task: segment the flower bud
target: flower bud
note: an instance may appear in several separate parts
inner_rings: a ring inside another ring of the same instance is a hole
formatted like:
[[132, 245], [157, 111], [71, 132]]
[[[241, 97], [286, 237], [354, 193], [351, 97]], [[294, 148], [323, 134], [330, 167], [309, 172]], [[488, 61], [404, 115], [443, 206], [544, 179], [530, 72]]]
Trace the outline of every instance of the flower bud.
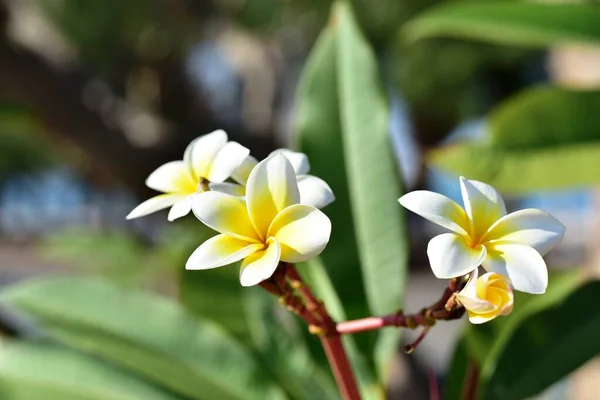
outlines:
[[489, 272], [479, 277], [477, 268], [471, 275], [464, 289], [456, 295], [457, 300], [464, 306], [467, 311], [470, 322], [476, 324], [480, 324], [491, 320], [500, 315], [506, 315], [510, 314], [513, 308], [514, 299], [510, 281], [507, 277], [493, 272]]

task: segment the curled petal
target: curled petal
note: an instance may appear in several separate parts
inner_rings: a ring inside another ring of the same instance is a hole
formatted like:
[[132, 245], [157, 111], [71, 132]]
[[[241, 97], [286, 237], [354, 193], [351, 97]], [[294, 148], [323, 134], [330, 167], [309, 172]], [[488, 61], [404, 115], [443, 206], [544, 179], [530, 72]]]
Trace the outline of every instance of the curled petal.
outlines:
[[300, 152], [296, 152], [288, 149], [278, 149], [274, 151], [269, 155], [282, 154], [290, 161], [294, 170], [297, 175], [304, 175], [308, 173], [310, 169], [310, 166], [308, 158], [306, 154]]
[[238, 197], [233, 196], [218, 192], [210, 191], [195, 195], [192, 199], [192, 209], [196, 217], [207, 226], [221, 233], [224, 233], [235, 238], [255, 243], [260, 241], [258, 236], [249, 218], [244, 201]]
[[149, 188], [166, 193], [183, 194], [191, 194], [195, 192], [197, 187], [197, 183], [190, 174], [184, 162], [180, 161], [172, 161], [161, 166], [151, 173], [147, 179], [146, 184]]
[[208, 179], [211, 165], [217, 154], [227, 142], [228, 138], [224, 130], [217, 130], [213, 132], [202, 136], [196, 139], [189, 144], [184, 153], [184, 161], [190, 172], [196, 180], [202, 177]]
[[219, 183], [224, 181], [232, 175], [232, 174], [244, 161], [248, 157], [250, 150], [236, 142], [228, 142], [222, 147], [216, 155], [209, 168], [206, 178], [210, 181]]
[[210, 183], [209, 186], [210, 190], [228, 194], [233, 196], [244, 197], [245, 195], [245, 187], [234, 183], [222, 182], [224, 183]]
[[268, 247], [264, 250], [257, 251], [245, 258], [241, 265], [240, 274], [240, 282], [242, 286], [253, 286], [271, 277], [278, 266], [280, 259], [281, 250], [279, 244], [275, 238], [269, 238], [267, 242]]
[[512, 290], [509, 283], [508, 278], [493, 272], [489, 272], [478, 278], [476, 269], [461, 292], [456, 295], [458, 302], [462, 304], [467, 311], [470, 321], [475, 324], [483, 323], [495, 318], [500, 315], [505, 315], [509, 314], [513, 306], [513, 297]]
[[414, 191], [406, 194], [399, 199], [400, 204], [409, 210], [433, 222], [458, 234], [468, 236], [470, 229], [470, 223], [464, 210], [456, 203], [447, 197], [434, 192], [426, 191]]
[[515, 290], [536, 294], [540, 294], [545, 292], [548, 282], [548, 273], [546, 265], [542, 257], [534, 248], [525, 245], [508, 243], [500, 243], [492, 245], [487, 245], [488, 249], [488, 253], [483, 265], [486, 270], [491, 272], [495, 272], [509, 278]]
[[302, 175], [297, 177], [298, 186], [300, 195], [300, 200], [301, 204], [309, 205], [318, 208], [323, 208], [335, 200], [333, 192], [327, 183], [321, 179], [317, 177], [309, 175]]
[[321, 211], [311, 206], [297, 204], [288, 207], [279, 213], [271, 225], [268, 232], [268, 237], [274, 237], [279, 242], [281, 249], [281, 260], [293, 263], [306, 261], [318, 255], [323, 251], [329, 240], [331, 232], [331, 223], [328, 217]]
[[191, 196], [188, 196], [183, 199], [176, 202], [171, 208], [168, 215], [168, 220], [173, 221], [188, 214], [191, 210]]
[[494, 222], [506, 215], [506, 211], [504, 202], [500, 195], [490, 186], [484, 183], [460, 177], [460, 183], [463, 200], [466, 212], [471, 222], [471, 234], [472, 238], [476, 239], [480, 238]]
[[264, 245], [243, 241], [224, 234], [219, 234], [207, 240], [195, 250], [189, 258], [186, 264], [186, 269], [191, 270], [200, 270], [216, 268], [239, 261], [264, 248]]
[[542, 256], [546, 254], [560, 242], [564, 236], [565, 230], [564, 225], [551, 215], [539, 209], [525, 209], [507, 215], [496, 222], [489, 230], [483, 238], [484, 241], [496, 241], [521, 244], [527, 245], [537, 250]]
[[231, 177], [237, 182], [242, 185], [246, 185], [250, 174], [253, 169], [259, 162], [252, 156], [248, 156], [236, 170], [232, 173]]
[[145, 201], [139, 205], [127, 215], [126, 219], [132, 219], [144, 216], [155, 212], [172, 206], [176, 203], [186, 198], [186, 196], [169, 194], [165, 194], [156, 196]]
[[486, 256], [486, 247], [479, 245], [473, 248], [466, 243], [464, 238], [458, 235], [450, 233], [446, 233], [437, 236], [430, 240], [427, 251], [431, 267], [434, 274], [437, 278], [446, 279], [462, 276], [473, 271], [482, 263]]
[[301, 201], [295, 173], [290, 163], [284, 155], [276, 154], [260, 162], [252, 171], [249, 177], [246, 189], [246, 198], [249, 215], [252, 222], [257, 232], [263, 240], [267, 239], [267, 232], [271, 223], [280, 211], [293, 204], [297, 204]]

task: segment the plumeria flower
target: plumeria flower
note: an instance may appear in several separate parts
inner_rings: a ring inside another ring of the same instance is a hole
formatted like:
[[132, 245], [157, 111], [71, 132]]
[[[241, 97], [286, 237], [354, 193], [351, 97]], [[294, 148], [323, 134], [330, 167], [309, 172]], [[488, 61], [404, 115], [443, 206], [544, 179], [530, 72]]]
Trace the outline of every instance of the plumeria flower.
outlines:
[[169, 162], [161, 166], [149, 175], [145, 183], [149, 188], [165, 193], [149, 199], [137, 206], [126, 218], [131, 219], [141, 217], [166, 208], [171, 207], [167, 220], [172, 221], [189, 213], [191, 209], [191, 197], [199, 191], [204, 191], [208, 189], [208, 182], [224, 182], [238, 168], [249, 155], [249, 150], [236, 142], [228, 142], [227, 134], [222, 130], [218, 130], [200, 137], [191, 142], [186, 149], [182, 160]]
[[458, 302], [464, 306], [467, 311], [470, 322], [476, 324], [480, 324], [491, 320], [500, 315], [506, 316], [512, 312], [514, 301], [514, 297], [509, 280], [505, 276], [492, 272], [488, 272], [478, 278], [478, 269], [474, 269], [465, 287], [456, 296]]
[[415, 191], [402, 196], [398, 201], [406, 208], [439, 225], [452, 231], [436, 236], [429, 242], [427, 251], [432, 270], [436, 277], [444, 279], [462, 276], [471, 272], [481, 265], [488, 271], [507, 276], [516, 290], [532, 293], [544, 293], [548, 282], [548, 275], [546, 265], [542, 257], [560, 242], [565, 232], [565, 227], [555, 218], [540, 209], [524, 209], [507, 215], [504, 202], [498, 193], [489, 185], [459, 177], [464, 208], [443, 195], [428, 191]]
[[[296, 152], [286, 149], [278, 149], [271, 153], [270, 156], [279, 153], [284, 155], [292, 165], [297, 177], [297, 181], [300, 194], [300, 203], [313, 206], [319, 208], [323, 208], [335, 200], [332, 190], [326, 182], [319, 178], [308, 174], [310, 167], [308, 158], [304, 153]], [[246, 186], [250, 173], [259, 162], [253, 157], [248, 156], [240, 166], [232, 173], [232, 178], [238, 183], [210, 183], [210, 189], [238, 196], [245, 196]]]
[[246, 189], [246, 201], [239, 197], [216, 191], [205, 192], [195, 196], [192, 203], [193, 212], [201, 222], [220, 233], [207, 241], [197, 248], [187, 261], [186, 269], [199, 270], [216, 268], [243, 260], [240, 272], [240, 281], [243, 286], [253, 286], [272, 276], [280, 261], [292, 263], [305, 261], [316, 256], [322, 252], [329, 240], [331, 231], [331, 222], [323, 212], [312, 206], [300, 204], [300, 195], [295, 172], [289, 160], [283, 154], [275, 154], [257, 164], [248, 177]]

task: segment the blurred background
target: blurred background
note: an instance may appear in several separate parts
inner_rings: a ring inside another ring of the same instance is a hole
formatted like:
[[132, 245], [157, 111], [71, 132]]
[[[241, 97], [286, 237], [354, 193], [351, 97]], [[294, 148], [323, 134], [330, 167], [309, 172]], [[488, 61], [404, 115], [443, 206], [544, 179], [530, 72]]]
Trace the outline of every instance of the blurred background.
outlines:
[[[296, 147], [297, 85], [313, 44], [330, 17], [330, 0], [0, 0], [0, 287], [43, 275], [68, 274], [99, 276], [125, 286], [155, 292], [177, 300], [186, 295], [179, 282], [186, 259], [207, 235], [191, 215], [176, 224], [167, 223], [165, 211], [130, 222], [124, 218], [138, 203], [154, 194], [143, 183], [148, 174], [165, 162], [179, 159], [190, 140], [220, 127], [260, 159], [278, 147]], [[568, 227], [565, 239], [546, 259], [554, 271], [576, 267], [595, 273], [600, 270], [600, 254], [596, 242], [600, 233], [599, 194], [592, 183], [600, 171], [600, 158], [564, 152], [566, 157], [580, 161], [567, 175], [560, 166], [556, 135], [535, 143], [518, 140], [535, 127], [525, 119], [537, 112], [508, 110], [526, 89], [549, 83], [566, 90], [583, 90], [591, 97], [576, 104], [568, 126], [594, 131], [585, 137], [567, 136], [564, 141], [584, 146], [600, 138], [600, 123], [581, 118], [580, 108], [590, 107], [585, 117], [599, 114], [591, 106], [600, 103], [593, 89], [600, 89], [600, 48], [589, 45], [516, 46], [483, 43], [472, 38], [434, 38], [414, 43], [405, 41], [399, 32], [409, 19], [435, 5], [438, 0], [352, 0], [352, 5], [363, 33], [375, 52], [390, 109], [390, 138], [406, 191], [425, 188], [440, 192], [460, 202], [457, 174], [490, 182], [504, 194], [509, 211], [533, 206], [552, 213]], [[428, 370], [443, 379], [465, 320], [435, 328], [413, 357], [396, 356], [388, 389], [390, 398], [427, 399]], [[436, 300], [446, 284], [435, 280], [427, 264], [426, 245], [437, 229], [415, 215], [407, 215], [410, 231], [410, 262], [405, 308], [414, 311]], [[594, 399], [598, 389], [599, 364], [593, 361], [546, 393], [544, 398]], [[8, 309], [3, 309], [2, 324], [8, 335], [34, 335], [35, 328]], [[506, 146], [483, 146], [496, 131], [513, 130]], [[208, 293], [204, 287], [203, 300], [219, 301], [228, 294]], [[552, 120], [553, 111], [542, 111], [537, 117]], [[569, 180], [573, 171], [593, 177]], [[557, 152], [550, 161], [539, 149]], [[232, 280], [217, 287], [226, 292]], [[207, 282], [217, 282], [217, 275], [208, 275]], [[403, 339], [408, 342], [416, 337], [409, 332]], [[333, 277], [334, 283], [344, 282], [344, 277]], [[513, 111], [509, 122], [499, 121]]]

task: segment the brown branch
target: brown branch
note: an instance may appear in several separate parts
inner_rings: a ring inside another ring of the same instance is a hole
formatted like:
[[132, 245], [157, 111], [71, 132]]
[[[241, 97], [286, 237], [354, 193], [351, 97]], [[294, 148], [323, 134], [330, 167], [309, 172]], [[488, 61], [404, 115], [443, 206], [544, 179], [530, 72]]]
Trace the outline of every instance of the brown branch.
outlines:
[[471, 361], [468, 367], [467, 374], [463, 388], [461, 398], [464, 400], [477, 400], [478, 385], [479, 373], [479, 368], [476, 361], [472, 360]]

